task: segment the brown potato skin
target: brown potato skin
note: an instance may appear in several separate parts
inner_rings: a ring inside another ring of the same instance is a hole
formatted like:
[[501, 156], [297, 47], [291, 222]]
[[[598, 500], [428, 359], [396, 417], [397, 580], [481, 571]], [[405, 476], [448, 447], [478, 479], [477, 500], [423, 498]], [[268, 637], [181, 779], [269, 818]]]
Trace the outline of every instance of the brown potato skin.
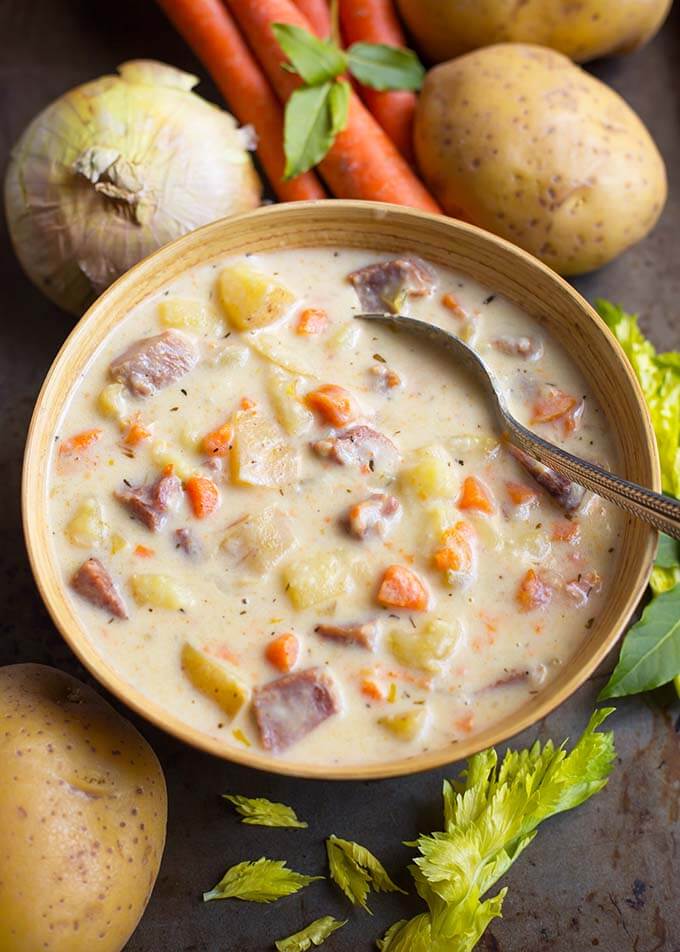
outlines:
[[0, 952], [120, 952], [141, 917], [156, 879], [165, 841], [167, 800], [164, 776], [155, 754], [134, 727], [91, 689], [66, 673], [38, 664], [19, 664], [0, 668], [0, 918]]
[[672, 0], [581, 0], [577, 3], [559, 0], [417, 0], [398, 0], [399, 10], [421, 53], [432, 63], [442, 62], [483, 46], [508, 42], [540, 44], [561, 52], [577, 62], [584, 62], [598, 57], [628, 53], [638, 48], [654, 36], [667, 16]]
[[446, 212], [466, 219], [519, 245], [564, 275], [574, 275], [598, 268], [644, 237], [658, 219], [666, 199], [667, 187], [664, 163], [646, 128], [620, 96], [557, 52], [541, 47], [518, 44], [502, 44], [478, 50], [430, 70], [419, 99], [414, 128], [416, 154], [423, 178]]

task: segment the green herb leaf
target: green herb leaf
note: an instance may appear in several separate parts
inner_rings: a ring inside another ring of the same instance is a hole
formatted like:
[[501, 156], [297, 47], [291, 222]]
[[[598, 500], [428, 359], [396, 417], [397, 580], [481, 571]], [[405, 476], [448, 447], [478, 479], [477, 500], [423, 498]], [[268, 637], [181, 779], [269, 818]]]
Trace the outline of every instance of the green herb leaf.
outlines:
[[349, 83], [345, 80], [338, 80], [332, 84], [329, 96], [329, 104], [331, 120], [331, 134], [333, 138], [346, 127], [348, 119], [351, 90]]
[[619, 661], [609, 681], [600, 694], [600, 698], [618, 697], [650, 690], [671, 681], [680, 673], [680, 584], [656, 596], [646, 607], [641, 618], [629, 631], [623, 643]]
[[271, 827], [307, 828], [308, 824], [298, 819], [294, 810], [285, 804], [274, 802], [264, 798], [249, 798], [244, 796], [227, 794], [222, 797], [232, 803], [235, 807], [238, 814], [243, 817], [242, 824], [257, 825]]
[[376, 944], [380, 952], [431, 952], [434, 948], [432, 942], [430, 917], [424, 913], [409, 920], [401, 920], [393, 924], [387, 931], [382, 939], [377, 940]]
[[218, 899], [236, 898], [241, 900], [268, 903], [297, 892], [312, 882], [325, 877], [319, 876], [307, 876], [288, 869], [284, 861], [277, 861], [261, 858], [254, 862], [245, 861], [231, 867], [213, 889], [203, 894], [203, 901]]
[[300, 27], [283, 23], [272, 23], [272, 30], [276, 39], [289, 60], [295, 72], [300, 75], [306, 84], [312, 86], [331, 81], [345, 71], [347, 63], [344, 53], [330, 40], [320, 39]]
[[355, 43], [347, 51], [347, 65], [353, 76], [363, 84], [377, 90], [410, 90], [415, 91], [420, 89], [425, 75], [425, 70], [415, 53], [411, 50], [384, 44], [362, 43]]
[[286, 106], [284, 124], [284, 148], [286, 159], [284, 178], [289, 179], [308, 170], [321, 161], [332, 145], [335, 137], [334, 123], [330, 102], [333, 83], [327, 82], [319, 86], [304, 87], [294, 92]]
[[680, 541], [672, 538], [664, 533], [660, 533], [659, 542], [655, 563], [658, 566], [662, 568], [675, 568], [680, 567]]
[[366, 902], [367, 895], [371, 888], [379, 892], [405, 892], [393, 882], [380, 862], [369, 850], [356, 843], [331, 835], [326, 841], [326, 845], [331, 877], [352, 903], [361, 905], [367, 912], [371, 912]]
[[283, 939], [278, 940], [274, 943], [278, 952], [306, 952], [313, 946], [318, 947], [334, 932], [346, 925], [347, 920], [341, 921], [335, 919], [331, 916], [325, 916], [316, 920], [302, 930]]

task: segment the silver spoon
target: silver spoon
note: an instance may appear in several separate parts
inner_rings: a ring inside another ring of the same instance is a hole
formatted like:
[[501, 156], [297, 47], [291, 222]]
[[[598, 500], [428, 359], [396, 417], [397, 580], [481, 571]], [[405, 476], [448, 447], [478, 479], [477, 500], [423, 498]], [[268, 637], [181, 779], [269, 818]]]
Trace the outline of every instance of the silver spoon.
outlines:
[[617, 476], [590, 462], [582, 459], [545, 440], [519, 423], [510, 413], [491, 372], [477, 353], [459, 338], [435, 325], [400, 315], [374, 314], [357, 314], [357, 318], [383, 324], [396, 330], [402, 330], [424, 338], [455, 357], [458, 362], [472, 372], [481, 384], [493, 404], [502, 435], [520, 449], [559, 474], [604, 498], [676, 539], [680, 539], [680, 501], [653, 491]]

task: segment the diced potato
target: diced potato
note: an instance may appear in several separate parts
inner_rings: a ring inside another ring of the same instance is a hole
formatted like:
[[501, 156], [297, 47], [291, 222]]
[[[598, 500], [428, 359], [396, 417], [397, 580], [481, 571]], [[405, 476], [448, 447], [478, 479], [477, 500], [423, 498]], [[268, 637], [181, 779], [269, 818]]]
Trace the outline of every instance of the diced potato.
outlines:
[[197, 334], [210, 335], [216, 335], [223, 330], [224, 325], [221, 319], [201, 300], [173, 297], [163, 298], [158, 307], [160, 323], [166, 327], [183, 329]]
[[487, 458], [494, 458], [500, 452], [500, 444], [497, 438], [489, 436], [484, 436], [477, 434], [459, 434], [447, 440], [446, 445], [449, 451], [456, 457], [462, 454], [477, 453]]
[[274, 365], [269, 371], [267, 382], [269, 396], [278, 422], [289, 435], [299, 435], [307, 431], [312, 425], [314, 418], [313, 414], [301, 401], [298, 396], [301, 379]]
[[144, 605], [176, 611], [189, 608], [193, 604], [194, 598], [187, 589], [173, 578], [162, 574], [133, 574], [130, 579], [130, 583], [134, 599], [140, 605]]
[[254, 269], [246, 263], [237, 263], [222, 270], [218, 280], [218, 290], [220, 302], [226, 316], [230, 323], [239, 330], [251, 330], [266, 326], [280, 319], [295, 300], [294, 294], [270, 276]]
[[159, 469], [163, 469], [168, 466], [172, 466], [174, 474], [183, 480], [188, 479], [194, 472], [196, 467], [179, 449], [170, 447], [166, 440], [155, 440], [151, 447], [151, 457], [154, 463]]
[[249, 699], [250, 693], [249, 689], [238, 676], [228, 670], [224, 664], [211, 658], [188, 643], [184, 643], [181, 655], [182, 670], [195, 688], [215, 703], [230, 717], [234, 717]]
[[109, 541], [111, 553], [114, 555], [129, 548], [129, 544], [125, 538], [118, 533], [112, 533]]
[[179, 440], [183, 448], [194, 452], [198, 452], [200, 448], [204, 434], [203, 432], [194, 427], [188, 426], [184, 426], [180, 432], [179, 436]]
[[298, 478], [300, 463], [299, 455], [293, 446], [281, 436], [274, 423], [266, 418], [255, 408], [234, 413], [234, 433], [230, 456], [231, 475], [234, 482], [246, 485], [277, 487], [290, 484]]
[[419, 632], [396, 630], [390, 632], [389, 645], [394, 656], [401, 664], [435, 674], [440, 673], [446, 666], [455, 652], [461, 638], [461, 625], [456, 621], [448, 622], [438, 618], [426, 623]]
[[80, 505], [66, 527], [66, 536], [73, 545], [85, 548], [89, 548], [103, 544], [107, 537], [109, 528], [104, 519], [100, 503], [95, 498], [86, 498]]
[[304, 376], [313, 376], [313, 372], [309, 364], [298, 350], [281, 339], [280, 335], [270, 332], [263, 331], [246, 335], [248, 342], [255, 351], [272, 363], [294, 374], [300, 374]]
[[438, 542], [445, 531], [449, 528], [460, 518], [460, 514], [453, 501], [447, 501], [439, 500], [428, 504], [425, 508], [425, 518], [422, 523], [425, 534], [425, 538], [429, 541], [433, 540]]
[[99, 394], [97, 398], [97, 406], [99, 410], [104, 416], [114, 419], [122, 419], [127, 415], [128, 406], [125, 397], [126, 388], [121, 383], [110, 383], [105, 386]]
[[456, 492], [458, 485], [451, 457], [443, 446], [437, 444], [421, 448], [416, 452], [414, 461], [401, 471], [401, 480], [404, 485], [410, 488], [422, 499], [441, 498], [451, 496]]
[[333, 354], [344, 350], [351, 350], [356, 348], [358, 344], [362, 329], [359, 321], [353, 319], [342, 323], [336, 331], [327, 338], [326, 345]]
[[425, 724], [427, 717], [427, 712], [425, 706], [420, 706], [404, 712], [385, 716], [379, 718], [378, 723], [400, 740], [410, 741], [416, 738], [422, 730]]
[[287, 565], [284, 570], [284, 580], [287, 592], [295, 609], [302, 609], [329, 601], [351, 591], [353, 584], [351, 559], [341, 550], [325, 551], [321, 550]]
[[278, 563], [284, 555], [293, 549], [297, 542], [290, 519], [276, 507], [271, 506], [256, 514], [248, 516], [228, 528], [221, 545], [222, 549], [231, 557], [236, 564], [244, 566], [255, 573], [265, 573]]
[[227, 340], [221, 340], [217, 341], [210, 341], [204, 347], [204, 353], [203, 362], [209, 366], [215, 367], [219, 366], [228, 367], [240, 367], [245, 366], [249, 359], [251, 351], [249, 347], [232, 343]]

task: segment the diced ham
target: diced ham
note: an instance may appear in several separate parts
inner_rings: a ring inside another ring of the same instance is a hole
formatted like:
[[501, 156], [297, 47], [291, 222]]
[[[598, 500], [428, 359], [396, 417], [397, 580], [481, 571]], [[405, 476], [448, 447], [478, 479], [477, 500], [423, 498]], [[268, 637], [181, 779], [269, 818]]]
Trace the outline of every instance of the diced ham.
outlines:
[[144, 397], [152, 395], [169, 384], [178, 380], [194, 367], [198, 360], [199, 354], [197, 347], [187, 336], [178, 331], [171, 329], [153, 337], [142, 339], [134, 343], [110, 364], [109, 373], [112, 379], [125, 385], [135, 395]]
[[190, 528], [186, 527], [182, 527], [175, 530], [174, 534], [175, 538], [176, 548], [180, 549], [187, 555], [191, 557], [196, 557], [201, 554], [201, 545]]
[[507, 671], [495, 681], [480, 690], [485, 691], [505, 687], [517, 685], [528, 682], [533, 687], [538, 687], [542, 685], [545, 680], [547, 672], [545, 664], [539, 663], [523, 670], [513, 669]]
[[323, 637], [348, 644], [362, 647], [374, 651], [378, 628], [378, 621], [372, 620], [364, 623], [330, 624], [318, 624], [314, 629], [316, 633]]
[[252, 704], [263, 747], [267, 750], [279, 753], [307, 735], [325, 720], [340, 710], [340, 700], [333, 681], [327, 673], [319, 668], [312, 668], [290, 674], [255, 689]]
[[400, 461], [399, 451], [392, 441], [383, 434], [365, 425], [357, 425], [335, 436], [331, 436], [312, 444], [313, 450], [321, 457], [331, 459], [340, 464], [359, 467], [368, 466], [371, 470], [381, 472], [392, 472], [398, 465]]
[[376, 493], [350, 508], [344, 520], [349, 533], [357, 539], [364, 540], [367, 536], [372, 534], [384, 539], [394, 524], [400, 518], [402, 509], [399, 501], [396, 497], [381, 493]]
[[545, 489], [553, 498], [557, 504], [567, 512], [572, 512], [578, 508], [582, 501], [586, 491], [583, 487], [579, 486], [533, 458], [514, 445], [508, 443], [508, 450], [541, 487]]
[[182, 483], [176, 475], [162, 475], [153, 484], [127, 487], [114, 493], [116, 499], [124, 505], [136, 519], [152, 531], [158, 531], [164, 524], [169, 510], [178, 500], [182, 490]]
[[117, 618], [128, 619], [128, 612], [120, 594], [107, 570], [97, 558], [91, 557], [84, 562], [72, 577], [71, 582], [71, 587], [94, 606], [105, 609]]
[[518, 356], [527, 360], [537, 360], [543, 355], [543, 347], [542, 342], [538, 339], [525, 336], [508, 336], [499, 337], [492, 340], [492, 345], [501, 352], [510, 356]]
[[437, 285], [437, 275], [428, 263], [415, 256], [405, 256], [385, 262], [379, 262], [359, 269], [349, 274], [348, 279], [353, 285], [357, 293], [362, 308], [368, 312], [389, 313], [398, 314], [408, 296], [422, 296], [432, 293]]
[[583, 607], [587, 602], [592, 592], [599, 592], [601, 588], [601, 577], [597, 572], [592, 571], [580, 575], [565, 584], [565, 590], [578, 607]]

